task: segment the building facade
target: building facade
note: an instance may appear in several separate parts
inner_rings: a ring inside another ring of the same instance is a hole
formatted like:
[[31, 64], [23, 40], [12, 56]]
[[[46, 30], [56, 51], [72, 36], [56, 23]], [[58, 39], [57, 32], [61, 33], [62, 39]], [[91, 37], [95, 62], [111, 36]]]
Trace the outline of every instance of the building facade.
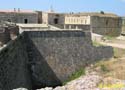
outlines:
[[125, 17], [122, 17], [122, 34], [125, 34]]
[[91, 13], [62, 13], [64, 14], [58, 13], [52, 13], [54, 12], [49, 13], [47, 12], [42, 14], [42, 23], [44, 24], [48, 24], [56, 26], [61, 28], [62, 29], [83, 29], [85, 32], [85, 30], [89, 31], [88, 30], [98, 34], [105, 35], [117, 36], [121, 34], [122, 21], [120, 17], [114, 14], [110, 13], [93, 13], [95, 12]]
[[116, 16], [103, 16], [99, 15], [101, 16], [91, 16], [91, 22], [90, 26], [91, 24], [91, 29], [93, 33], [95, 33], [103, 35], [118, 36], [121, 34], [122, 21], [120, 17]]
[[40, 19], [43, 19], [38, 21], [42, 21], [43, 24], [47, 24], [55, 26], [62, 29], [84, 29], [82, 28], [86, 29], [87, 28], [88, 30], [90, 23], [89, 21], [90, 17], [88, 16], [83, 16], [72, 14], [62, 13], [48, 12], [43, 12], [42, 14], [42, 18]]
[[[39, 20], [39, 21], [42, 21], [42, 24], [48, 24], [48, 25], [52, 25], [62, 29], [64, 28], [64, 20], [65, 20], [65, 14], [62, 14], [62, 13], [55, 13], [55, 12], [42, 12], [42, 18], [41, 18], [42, 20]], [[39, 19], [40, 19], [40, 18]]]
[[7, 10], [9, 11], [5, 10], [0, 10], [0, 21], [6, 21], [16, 23], [26, 23], [24, 24], [31, 23], [38, 23], [38, 13], [33, 11], [26, 11], [18, 9], [19, 10], [12, 10], [14, 11], [10, 10], [11, 11]]
[[8, 23], [0, 23], [0, 47], [4, 45], [5, 44], [6, 44], [11, 40], [12, 40], [16, 39], [19, 34], [19, 27], [17, 25]]
[[71, 14], [65, 14], [64, 27], [64, 29], [77, 29], [90, 30], [90, 16], [86, 16], [82, 15], [82, 16], [79, 14], [75, 14], [69, 13]]

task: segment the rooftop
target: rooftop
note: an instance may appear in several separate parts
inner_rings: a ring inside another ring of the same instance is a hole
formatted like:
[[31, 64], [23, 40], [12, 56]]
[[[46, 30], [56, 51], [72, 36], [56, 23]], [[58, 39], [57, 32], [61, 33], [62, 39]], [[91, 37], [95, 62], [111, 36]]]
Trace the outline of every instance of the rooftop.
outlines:
[[0, 13], [37, 13], [35, 11], [31, 10], [25, 10], [15, 9], [13, 10], [0, 10]]
[[111, 13], [106, 13], [102, 12], [104, 13], [98, 12], [82, 12], [78, 13], [70, 13], [66, 15], [81, 15], [85, 16], [83, 15], [88, 16], [94, 16], [107, 17], [118, 17], [118, 15]]
[[46, 24], [16, 24], [19, 26], [23, 28], [23, 27], [30, 28], [35, 28], [44, 27], [48, 27], [48, 25]]

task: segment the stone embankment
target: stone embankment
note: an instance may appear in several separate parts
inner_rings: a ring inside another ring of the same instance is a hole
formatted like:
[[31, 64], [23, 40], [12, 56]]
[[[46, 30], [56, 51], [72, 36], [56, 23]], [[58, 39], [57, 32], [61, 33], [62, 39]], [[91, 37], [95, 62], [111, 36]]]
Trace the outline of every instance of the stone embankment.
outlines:
[[82, 76], [79, 78], [68, 83], [64, 86], [59, 86], [55, 88], [49, 87], [44, 88], [40, 89], [36, 89], [39, 90], [99, 90], [97, 87], [97, 86], [101, 81], [102, 79], [103, 78], [98, 75], [97, 74], [96, 72], [93, 72], [84, 76]]

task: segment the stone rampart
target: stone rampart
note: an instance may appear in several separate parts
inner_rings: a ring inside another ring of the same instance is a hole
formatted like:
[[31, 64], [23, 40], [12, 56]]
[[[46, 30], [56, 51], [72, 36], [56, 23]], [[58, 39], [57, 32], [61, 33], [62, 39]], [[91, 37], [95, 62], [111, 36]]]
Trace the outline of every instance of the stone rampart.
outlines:
[[64, 81], [74, 72], [79, 69], [83, 67], [87, 64], [93, 63], [97, 60], [107, 59], [112, 57], [113, 55], [113, 51], [112, 47], [103, 47], [105, 46], [99, 47], [93, 47], [91, 39], [91, 36], [89, 32], [77, 31], [70, 31], [66, 30], [68, 31], [43, 31], [25, 32], [25, 38], [27, 38], [27, 45], [29, 50], [28, 53], [30, 50], [30, 60], [33, 64], [31, 65], [33, 73], [34, 76], [32, 77], [39, 79], [35, 81], [37, 82], [41, 82], [41, 85], [46, 85], [53, 86], [59, 84], [60, 84]]
[[0, 55], [0, 90], [11, 90], [17, 88], [26, 88], [30, 90], [31, 90], [31, 86], [32, 84], [32, 88], [39, 88], [47, 86], [54, 86], [61, 85], [63, 81], [67, 80], [70, 75], [81, 68], [85, 67], [86, 63], [87, 64], [95, 63], [96, 60], [100, 60], [110, 58], [113, 56], [113, 51], [112, 47], [93, 47], [91, 40], [91, 35], [89, 32], [85, 32], [76, 30], [77, 31], [71, 31], [67, 30], [61, 31], [57, 30], [59, 31], [27, 31], [23, 33], [15, 40], [10, 42], [5, 48], [1, 50]]

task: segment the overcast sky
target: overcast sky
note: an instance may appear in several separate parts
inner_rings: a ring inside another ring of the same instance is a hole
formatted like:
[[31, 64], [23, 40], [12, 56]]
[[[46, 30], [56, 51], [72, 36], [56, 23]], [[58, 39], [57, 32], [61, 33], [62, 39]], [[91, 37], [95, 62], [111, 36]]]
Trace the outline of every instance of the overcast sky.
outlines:
[[102, 11], [106, 12], [110, 12], [123, 16], [125, 15], [125, 0], [0, 0], [0, 9], [6, 9], [4, 10], [9, 9], [18, 8], [32, 10], [40, 10], [45, 11], [50, 9], [51, 5], [52, 5], [54, 10], [58, 12], [97, 12], [95, 11], [99, 12]]

